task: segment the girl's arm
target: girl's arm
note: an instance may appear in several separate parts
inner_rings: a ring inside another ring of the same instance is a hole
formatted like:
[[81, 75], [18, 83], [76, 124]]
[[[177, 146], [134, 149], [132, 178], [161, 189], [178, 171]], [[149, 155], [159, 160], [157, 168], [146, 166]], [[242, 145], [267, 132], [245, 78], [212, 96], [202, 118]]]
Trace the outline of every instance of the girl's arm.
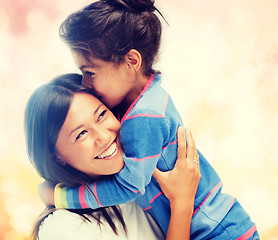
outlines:
[[201, 176], [198, 161], [198, 155], [194, 141], [190, 132], [187, 129], [186, 134], [187, 145], [186, 147], [183, 128], [179, 126], [178, 133], [178, 158], [173, 170], [166, 172], [161, 172], [160, 170], [156, 169], [153, 175], [159, 183], [162, 190], [166, 197], [169, 199], [171, 208], [171, 216], [166, 240], [183, 240], [190, 239], [190, 227], [194, 206], [194, 200], [195, 196]]
[[[166, 145], [169, 138], [169, 125], [166, 118], [146, 117], [136, 117], [124, 121], [121, 126], [120, 132], [121, 140], [124, 150], [124, 154], [123, 156], [125, 164], [123, 169], [118, 173], [114, 175], [111, 175], [88, 184], [89, 190], [82, 186], [74, 188], [55, 186], [55, 204], [56, 208], [66, 208], [70, 209], [91, 208], [93, 209], [120, 204], [132, 201], [145, 193], [145, 187], [150, 183], [152, 175], [156, 167], [158, 161], [161, 156], [162, 148]], [[171, 157], [173, 162], [175, 161], [176, 152]], [[178, 126], [173, 126], [172, 128], [173, 132], [177, 130]], [[176, 133], [171, 141], [175, 141], [177, 137]], [[140, 114], [141, 110], [135, 113], [136, 115]]]
[[121, 128], [120, 133], [122, 142], [124, 149], [124, 156], [125, 166], [120, 172], [114, 175], [108, 176], [98, 181], [87, 183], [91, 191], [81, 186], [73, 188], [56, 185], [55, 190], [47, 183], [43, 182], [39, 187], [40, 196], [43, 202], [48, 206], [53, 204], [57, 208], [75, 209], [86, 208], [91, 208], [93, 209], [125, 203], [135, 200], [138, 196], [142, 196], [145, 191], [145, 186], [149, 184], [153, 173], [155, 169], [160, 156], [161, 150], [164, 144], [164, 139], [168, 139], [168, 126], [164, 118], [136, 118], [123, 122]]
[[[56, 208], [73, 208], [77, 209], [84, 208], [91, 208], [95, 209], [101, 207], [110, 206], [124, 203], [135, 200], [138, 196], [142, 196], [145, 192], [145, 187], [150, 183], [152, 175], [156, 167], [158, 161], [161, 156], [162, 149], [170, 145], [173, 147], [176, 142], [176, 134], [169, 134], [178, 128], [178, 122], [171, 122], [171, 129], [169, 129], [170, 120], [159, 112], [152, 112], [145, 117], [146, 110], [139, 109], [132, 114], [134, 115], [122, 122], [120, 132], [121, 140], [124, 150], [124, 156], [125, 166], [120, 172], [116, 174], [88, 184], [89, 191], [83, 186], [72, 188], [55, 186], [55, 204]], [[176, 157], [176, 153], [171, 154], [172, 168]], [[163, 111], [166, 107], [162, 106], [161, 108]], [[168, 162], [168, 156], [165, 156]], [[171, 163], [169, 169], [171, 169]]]

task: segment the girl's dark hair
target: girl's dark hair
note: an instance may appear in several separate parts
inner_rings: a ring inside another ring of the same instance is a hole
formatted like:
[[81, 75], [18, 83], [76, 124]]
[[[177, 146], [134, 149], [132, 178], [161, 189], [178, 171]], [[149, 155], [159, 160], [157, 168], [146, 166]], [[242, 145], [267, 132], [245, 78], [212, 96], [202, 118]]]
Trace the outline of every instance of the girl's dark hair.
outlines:
[[[80, 185], [84, 186], [89, 190], [88, 184], [92, 178], [67, 164], [61, 166], [56, 157], [56, 144], [59, 133], [65, 120], [74, 94], [80, 92], [85, 92], [93, 94], [90, 89], [87, 89], [81, 85], [82, 81], [82, 76], [78, 74], [65, 74], [55, 78], [50, 82], [36, 89], [28, 101], [25, 112], [25, 131], [28, 156], [35, 168], [42, 177], [49, 182], [54, 185], [61, 183], [66, 186], [72, 187]], [[117, 207], [111, 207], [109, 208], [103, 208], [96, 210], [89, 209], [85, 210], [78, 210], [72, 211], [81, 215], [84, 219], [89, 220], [86, 216], [93, 217], [100, 224], [103, 216], [117, 235], [117, 230], [112, 218], [116, 216], [120, 220], [125, 230], [125, 225], [121, 213]], [[43, 212], [34, 229], [34, 239], [36, 239], [38, 233], [39, 227], [44, 219], [56, 209], [50, 208]]]
[[153, 65], [157, 58], [161, 37], [161, 22], [154, 12], [155, 10], [163, 17], [159, 11], [154, 5], [154, 0], [99, 0], [68, 16], [66, 20], [60, 25], [60, 37], [69, 45], [72, 50], [80, 52], [88, 61], [90, 56], [106, 61], [117, 63], [121, 63], [124, 57], [131, 49], [135, 49], [141, 53], [143, 65], [144, 74], [148, 75], [159, 72], [153, 69]]

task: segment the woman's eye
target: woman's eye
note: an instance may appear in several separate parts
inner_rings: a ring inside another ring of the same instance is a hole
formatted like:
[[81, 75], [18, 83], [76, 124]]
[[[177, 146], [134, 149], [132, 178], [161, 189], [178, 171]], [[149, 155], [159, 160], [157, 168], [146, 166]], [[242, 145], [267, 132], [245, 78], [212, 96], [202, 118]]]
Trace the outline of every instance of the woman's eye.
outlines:
[[98, 118], [98, 122], [100, 120], [106, 115], [107, 111], [108, 110], [105, 110], [101, 112]]
[[85, 130], [84, 129], [81, 133], [80, 132], [76, 138], [76, 140], [77, 140], [83, 136], [87, 131]]

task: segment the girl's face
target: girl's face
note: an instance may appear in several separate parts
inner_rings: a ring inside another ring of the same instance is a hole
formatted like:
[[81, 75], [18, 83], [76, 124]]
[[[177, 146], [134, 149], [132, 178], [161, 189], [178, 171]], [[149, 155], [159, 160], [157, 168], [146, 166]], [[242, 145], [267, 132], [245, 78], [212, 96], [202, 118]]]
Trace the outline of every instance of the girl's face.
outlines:
[[141, 90], [142, 86], [138, 86], [139, 81], [134, 80], [134, 71], [128, 63], [124, 61], [123, 63], [117, 64], [96, 59], [91, 57], [89, 62], [78, 52], [74, 51], [73, 54], [76, 63], [81, 71], [83, 75], [83, 85], [90, 88], [94, 88], [96, 92], [100, 97], [103, 102], [111, 109], [116, 106], [120, 104], [124, 99], [127, 104], [131, 104]]
[[56, 145], [57, 156], [61, 164], [67, 164], [90, 176], [95, 177], [101, 175], [110, 175], [118, 172], [124, 167], [123, 152], [120, 142], [119, 135], [120, 123], [109, 110], [106, 106], [95, 97], [86, 93], [76, 93], [73, 98], [65, 121], [59, 133]]

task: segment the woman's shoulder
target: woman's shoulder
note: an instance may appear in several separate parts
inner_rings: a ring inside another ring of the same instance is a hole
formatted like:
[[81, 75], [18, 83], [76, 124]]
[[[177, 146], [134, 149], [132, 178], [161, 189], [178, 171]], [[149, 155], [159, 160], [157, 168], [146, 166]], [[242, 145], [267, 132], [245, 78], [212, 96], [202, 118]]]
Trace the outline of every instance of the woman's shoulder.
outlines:
[[79, 239], [86, 240], [104, 240], [108, 239], [131, 240], [136, 240], [145, 238], [151, 240], [163, 239], [161, 234], [162, 234], [156, 223], [147, 215], [144, 212], [135, 202], [126, 203], [126, 204], [119, 205], [127, 228], [127, 236], [120, 223], [115, 220], [115, 224], [118, 231], [118, 235], [115, 234], [107, 222], [103, 221], [100, 226], [93, 218], [90, 222], [82, 219], [80, 215], [76, 214], [64, 209], [58, 209], [47, 217], [42, 224], [39, 231], [39, 240], [54, 240], [58, 239], [71, 240]]
[[80, 215], [76, 214], [64, 209], [58, 209], [47, 217], [43, 222], [40, 228], [39, 233], [39, 240], [62, 239], [68, 240], [79, 239], [85, 239], [83, 240], [92, 239], [104, 239], [100, 237], [100, 232], [99, 227], [95, 221], [88, 222], [83, 220]]

